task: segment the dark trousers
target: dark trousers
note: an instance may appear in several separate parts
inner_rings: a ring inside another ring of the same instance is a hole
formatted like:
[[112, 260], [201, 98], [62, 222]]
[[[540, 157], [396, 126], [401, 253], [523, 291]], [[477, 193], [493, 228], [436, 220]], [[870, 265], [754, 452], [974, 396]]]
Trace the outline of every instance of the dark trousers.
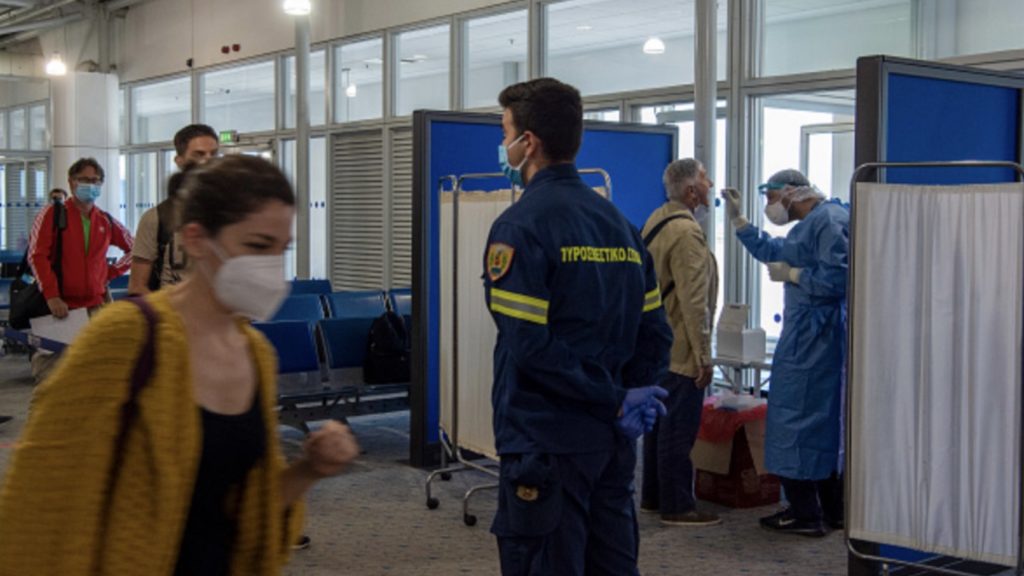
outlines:
[[663, 514], [680, 514], [694, 510], [696, 506], [694, 491], [694, 471], [690, 455], [698, 434], [703, 406], [704, 390], [698, 389], [694, 379], [678, 374], [670, 373], [661, 385], [669, 391], [669, 396], [664, 402], [668, 411], [667, 415], [659, 419], [652, 432], [644, 436], [644, 455], [641, 501], [644, 508], [657, 509]]
[[639, 576], [637, 565], [639, 536], [633, 500], [636, 459], [635, 442], [624, 441], [615, 450], [584, 454], [560, 455], [502, 455], [497, 513], [491, 530], [497, 537], [502, 575], [510, 576]]
[[780, 481], [790, 506], [790, 510], [796, 519], [804, 521], [842, 521], [844, 515], [843, 498], [843, 481], [841, 476], [834, 474], [827, 479], [814, 481], [806, 480], [797, 480], [780, 477]]

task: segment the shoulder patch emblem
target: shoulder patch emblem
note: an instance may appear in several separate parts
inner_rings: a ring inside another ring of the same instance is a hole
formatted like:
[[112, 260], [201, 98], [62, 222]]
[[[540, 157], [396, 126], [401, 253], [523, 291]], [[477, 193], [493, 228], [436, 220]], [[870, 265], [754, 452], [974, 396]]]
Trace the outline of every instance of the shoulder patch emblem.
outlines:
[[508, 271], [511, 265], [515, 251], [515, 249], [508, 245], [503, 243], [493, 243], [488, 246], [486, 260], [488, 276], [492, 282], [496, 281], [503, 277]]

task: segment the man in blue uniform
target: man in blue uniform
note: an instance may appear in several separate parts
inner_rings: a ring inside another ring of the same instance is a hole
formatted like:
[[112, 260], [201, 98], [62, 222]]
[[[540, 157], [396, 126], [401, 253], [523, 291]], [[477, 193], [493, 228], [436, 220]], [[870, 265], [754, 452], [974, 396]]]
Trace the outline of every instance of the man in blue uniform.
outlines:
[[816, 537], [825, 536], [825, 526], [841, 529], [843, 520], [842, 484], [840, 480], [841, 417], [846, 341], [846, 297], [849, 238], [849, 209], [837, 200], [829, 201], [797, 170], [784, 170], [773, 175], [761, 188], [768, 202], [764, 212], [770, 221], [779, 226], [798, 221], [785, 238], [774, 238], [751, 225], [741, 213], [739, 193], [735, 190], [723, 190], [728, 212], [740, 240], [755, 259], [768, 264], [771, 281], [784, 282], [785, 299], [782, 330], [773, 358], [766, 427], [765, 466], [781, 479], [790, 507], [760, 521], [762, 526], [771, 530]]
[[667, 372], [672, 335], [662, 307], [654, 267], [638, 232], [610, 202], [597, 194], [580, 179], [574, 161], [582, 139], [582, 104], [577, 89], [547, 77], [510, 86], [501, 93], [504, 138], [498, 157], [513, 183], [525, 187], [522, 197], [499, 217], [490, 230], [484, 261], [484, 282], [488, 307], [499, 331], [494, 356], [493, 406], [496, 447], [501, 458], [499, 507], [491, 530], [497, 537], [503, 575], [637, 575], [638, 534], [633, 496], [637, 438], [652, 427], [664, 407], [658, 399], [668, 394], [656, 385]]

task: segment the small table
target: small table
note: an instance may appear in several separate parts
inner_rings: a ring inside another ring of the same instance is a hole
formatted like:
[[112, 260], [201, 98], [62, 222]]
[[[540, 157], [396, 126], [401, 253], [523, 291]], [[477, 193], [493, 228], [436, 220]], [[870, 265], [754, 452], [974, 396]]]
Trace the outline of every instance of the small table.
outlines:
[[712, 360], [712, 365], [720, 368], [723, 377], [730, 386], [734, 393], [739, 394], [742, 390], [740, 375], [742, 371], [750, 369], [754, 370], [756, 386], [751, 388], [751, 393], [757, 395], [769, 379], [762, 380], [762, 371], [771, 371], [771, 358], [767, 357], [757, 360], [744, 360], [736, 358], [730, 358], [714, 356]]

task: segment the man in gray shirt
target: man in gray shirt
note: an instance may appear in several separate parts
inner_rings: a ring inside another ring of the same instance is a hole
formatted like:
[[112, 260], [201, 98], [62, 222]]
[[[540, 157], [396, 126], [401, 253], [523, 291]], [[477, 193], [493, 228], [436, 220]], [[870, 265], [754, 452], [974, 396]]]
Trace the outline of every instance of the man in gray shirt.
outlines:
[[183, 253], [177, 240], [176, 224], [180, 201], [176, 198], [177, 189], [181, 182], [183, 173], [193, 166], [200, 165], [219, 154], [219, 143], [216, 132], [209, 126], [201, 124], [191, 124], [179, 130], [174, 137], [176, 153], [174, 161], [181, 171], [171, 177], [168, 187], [168, 198], [155, 207], [148, 210], [142, 215], [137, 227], [128, 290], [131, 295], [143, 295], [169, 285], [179, 282], [186, 265]]

